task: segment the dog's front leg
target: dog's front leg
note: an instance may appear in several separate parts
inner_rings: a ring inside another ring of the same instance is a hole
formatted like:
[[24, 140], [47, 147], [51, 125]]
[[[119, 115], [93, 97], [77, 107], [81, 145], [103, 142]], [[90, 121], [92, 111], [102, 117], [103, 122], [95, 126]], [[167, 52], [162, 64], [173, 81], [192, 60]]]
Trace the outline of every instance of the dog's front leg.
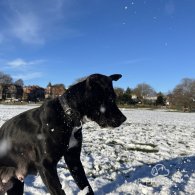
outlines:
[[88, 191], [87, 195], [94, 195], [93, 191], [88, 181], [84, 171], [83, 166], [80, 160], [80, 149], [78, 148], [73, 148], [75, 149], [71, 149], [64, 154], [65, 161], [72, 176], [80, 189], [82, 190], [87, 187], [88, 187]]
[[13, 183], [13, 187], [11, 189], [7, 191], [7, 195], [23, 195], [24, 187], [24, 182], [21, 182], [20, 180], [13, 178], [12, 179]]
[[65, 195], [65, 193], [62, 189], [61, 182], [60, 184], [59, 178], [57, 174], [57, 172], [56, 165], [55, 165], [51, 163], [47, 160], [43, 160], [43, 162], [37, 168], [40, 175], [50, 194], [53, 195]]

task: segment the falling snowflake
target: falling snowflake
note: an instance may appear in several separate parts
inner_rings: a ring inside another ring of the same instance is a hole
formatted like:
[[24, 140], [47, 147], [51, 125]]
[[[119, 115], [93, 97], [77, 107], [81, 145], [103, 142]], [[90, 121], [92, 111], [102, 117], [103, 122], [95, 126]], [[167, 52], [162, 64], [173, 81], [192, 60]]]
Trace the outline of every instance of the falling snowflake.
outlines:
[[40, 141], [41, 140], [45, 139], [44, 135], [42, 134], [38, 134], [37, 137]]
[[100, 112], [103, 113], [105, 113], [106, 109], [104, 106], [101, 106], [100, 108]]
[[11, 144], [10, 140], [6, 139], [2, 139], [4, 140], [0, 140], [0, 157], [1, 157], [7, 154], [7, 151], [8, 153], [11, 148]]

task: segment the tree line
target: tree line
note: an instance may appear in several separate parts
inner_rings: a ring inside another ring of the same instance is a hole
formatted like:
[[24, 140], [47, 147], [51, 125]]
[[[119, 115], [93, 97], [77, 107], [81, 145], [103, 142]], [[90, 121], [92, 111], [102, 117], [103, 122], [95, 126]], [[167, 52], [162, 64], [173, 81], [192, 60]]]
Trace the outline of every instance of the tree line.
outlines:
[[145, 83], [141, 83], [143, 84], [139, 84], [133, 89], [132, 89], [129, 87], [126, 88], [128, 89], [125, 89], [118, 87], [114, 89], [117, 96], [117, 103], [122, 106], [140, 105], [141, 106], [151, 106], [158, 105], [165, 106], [166, 102], [166, 95], [160, 92], [158, 93], [149, 85]]
[[2, 72], [0, 72], [0, 84], [15, 84], [15, 85], [23, 87], [24, 85], [24, 83], [22, 79], [19, 79], [15, 81], [13, 79], [9, 74], [6, 74]]
[[[160, 92], [156, 92], [153, 87], [146, 83], [143, 83], [139, 84], [134, 88], [127, 87], [126, 89], [119, 87], [117, 87], [114, 89], [117, 96], [117, 103], [121, 106], [155, 106], [166, 106], [174, 109], [188, 111], [195, 110], [195, 79], [185, 78], [183, 79], [182, 79], [180, 83], [176, 85], [172, 91], [167, 94], [164, 94]], [[19, 79], [15, 81], [13, 79], [9, 74], [6, 74], [2, 72], [0, 72], [0, 84], [12, 84], [23, 87], [24, 83], [22, 79]], [[79, 79], [77, 79], [76, 82], [83, 80], [83, 78]]]
[[122, 88], [115, 88], [115, 91], [117, 95], [117, 102], [119, 105], [126, 106], [136, 105], [145, 106], [167, 106], [167, 107], [179, 110], [188, 111], [195, 111], [195, 79], [185, 78], [183, 79], [182, 79], [180, 83], [176, 85], [172, 91], [167, 94], [164, 94], [160, 92], [157, 93], [151, 86], [145, 83], [139, 84], [133, 89], [130, 89], [128, 86], [126, 90]]

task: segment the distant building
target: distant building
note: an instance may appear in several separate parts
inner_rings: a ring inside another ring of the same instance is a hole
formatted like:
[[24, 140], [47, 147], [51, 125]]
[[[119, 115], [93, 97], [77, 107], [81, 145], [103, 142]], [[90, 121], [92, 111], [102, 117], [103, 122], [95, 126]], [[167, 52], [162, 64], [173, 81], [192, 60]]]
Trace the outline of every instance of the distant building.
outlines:
[[131, 98], [134, 100], [137, 100], [138, 99], [137, 95], [133, 94], [132, 94]]
[[23, 88], [20, 86], [13, 84], [0, 84], [0, 100], [7, 100], [14, 101], [20, 99], [22, 99], [23, 93]]
[[34, 86], [25, 86], [23, 89], [23, 100], [26, 101], [31, 101], [35, 102], [42, 101], [45, 99], [45, 89], [36, 85], [32, 85]]
[[54, 98], [60, 96], [65, 93], [66, 90], [64, 85], [63, 84], [59, 84], [53, 85], [49, 84], [46, 89], [36, 85], [31, 86], [27, 86], [23, 87], [13, 84], [0, 84], [0, 100], [12, 102], [17, 101], [25, 101], [29, 102], [30, 101], [35, 102], [42, 101], [46, 98]]
[[173, 104], [173, 98], [172, 94], [168, 94], [166, 97], [166, 102], [165, 103], [167, 107], [171, 107]]
[[146, 100], [153, 102], [155, 102], [157, 100], [157, 96], [143, 96], [143, 99]]
[[51, 83], [49, 83], [46, 89], [45, 98], [52, 98], [52, 99], [56, 97], [58, 97], [64, 94], [66, 90], [64, 84], [61, 84], [51, 85]]

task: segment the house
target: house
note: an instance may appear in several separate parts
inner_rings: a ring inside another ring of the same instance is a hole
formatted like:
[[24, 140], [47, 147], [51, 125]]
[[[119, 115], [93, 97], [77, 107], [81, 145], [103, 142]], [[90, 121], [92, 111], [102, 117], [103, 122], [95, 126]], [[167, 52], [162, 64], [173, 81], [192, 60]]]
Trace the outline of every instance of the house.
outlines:
[[155, 102], [157, 100], [157, 96], [143, 96], [143, 99], [148, 101]]
[[23, 100], [26, 101], [31, 101], [35, 102], [44, 100], [45, 98], [45, 89], [36, 85], [32, 85], [34, 86], [25, 86], [23, 89]]
[[64, 94], [66, 90], [64, 84], [61, 84], [51, 85], [51, 83], [49, 83], [46, 89], [45, 98], [52, 98], [52, 99], [56, 97], [58, 97]]
[[133, 93], [131, 98], [134, 100], [137, 100], [138, 99], [137, 95], [134, 94]]
[[166, 102], [165, 103], [167, 107], [171, 107], [173, 104], [173, 98], [172, 94], [168, 94], [166, 97]]
[[15, 101], [16, 99], [19, 100], [17, 99], [22, 99], [23, 91], [22, 87], [14, 84], [0, 84], [0, 100], [6, 100]]
[[142, 102], [143, 104], [152, 105], [156, 104], [157, 98], [157, 96], [150, 96], [146, 95], [148, 96], [143, 96]]

